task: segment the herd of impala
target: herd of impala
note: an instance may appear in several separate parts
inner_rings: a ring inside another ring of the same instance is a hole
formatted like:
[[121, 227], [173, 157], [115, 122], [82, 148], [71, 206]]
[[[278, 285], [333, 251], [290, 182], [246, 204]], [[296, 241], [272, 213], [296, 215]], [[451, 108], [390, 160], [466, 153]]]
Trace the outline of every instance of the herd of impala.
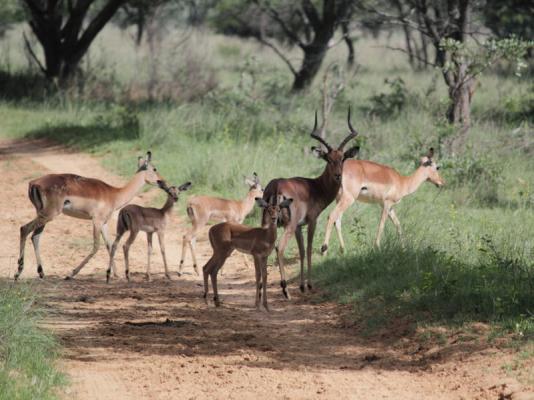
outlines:
[[[360, 150], [356, 145], [344, 151], [346, 144], [358, 135], [351, 124], [349, 108], [348, 121], [349, 135], [335, 149], [318, 134], [317, 115], [311, 137], [319, 142], [323, 147], [312, 147], [313, 153], [327, 163], [320, 177], [313, 178], [296, 177], [272, 179], [263, 190], [256, 173], [245, 181], [249, 188], [247, 196], [241, 201], [204, 196], [189, 197], [186, 210], [192, 226], [183, 237], [182, 252], [178, 273], [180, 277], [188, 247], [191, 251], [195, 272], [199, 273], [195, 250], [195, 241], [198, 231], [211, 220], [224, 221], [209, 228], [209, 239], [214, 254], [203, 267], [204, 295], [206, 302], [209, 289], [208, 281], [211, 276], [215, 306], [220, 305], [217, 288], [217, 274], [234, 250], [253, 255], [256, 277], [256, 295], [255, 304], [258, 309], [263, 294], [263, 307], [268, 310], [266, 293], [267, 283], [267, 259], [275, 247], [278, 226], [282, 226], [284, 231], [276, 249], [281, 278], [281, 286], [284, 296], [289, 299], [284, 266], [284, 252], [291, 236], [295, 235], [300, 258], [300, 291], [312, 288], [311, 276], [313, 241], [317, 220], [322, 211], [336, 199], [337, 204], [329, 216], [321, 252], [326, 253], [333, 224], [336, 228], [342, 251], [345, 247], [341, 233], [341, 218], [344, 211], [356, 200], [381, 205], [382, 211], [375, 243], [378, 248], [386, 219], [390, 218], [401, 236], [401, 226], [393, 208], [404, 197], [416, 191], [424, 181], [429, 181], [439, 187], [444, 184], [433, 157], [433, 148], [421, 159], [419, 166], [411, 176], [402, 176], [393, 168], [370, 161], [351, 160]], [[126, 185], [120, 188], [113, 187], [100, 180], [71, 174], [49, 174], [29, 182], [28, 196], [38, 215], [34, 219], [20, 228], [20, 251], [15, 281], [20, 277], [24, 267], [24, 255], [27, 236], [31, 233], [39, 277], [45, 278], [40, 254], [39, 241], [47, 223], [62, 213], [72, 217], [91, 220], [93, 224], [93, 249], [65, 279], [72, 279], [99, 250], [100, 236], [104, 239], [109, 255], [109, 265], [106, 276], [108, 283], [112, 274], [117, 277], [114, 258], [118, 244], [125, 232], [130, 234], [123, 247], [126, 277], [129, 281], [129, 249], [140, 231], [146, 232], [148, 245], [146, 278], [150, 281], [150, 259], [153, 233], [157, 234], [167, 278], [171, 278], [165, 252], [164, 233], [180, 193], [189, 189], [190, 181], [178, 187], [168, 185], [153, 164], [151, 152], [147, 152], [146, 157], [139, 157], [136, 173]], [[145, 184], [156, 185], [167, 193], [168, 198], [162, 208], [150, 208], [127, 204], [139, 193]], [[263, 209], [262, 226], [254, 229], [241, 223], [252, 210], [255, 203]], [[108, 223], [113, 212], [119, 210], [115, 241], [109, 239]], [[308, 225], [306, 250], [302, 230], [303, 225]], [[307, 280], [304, 276], [304, 259], [306, 255]]]

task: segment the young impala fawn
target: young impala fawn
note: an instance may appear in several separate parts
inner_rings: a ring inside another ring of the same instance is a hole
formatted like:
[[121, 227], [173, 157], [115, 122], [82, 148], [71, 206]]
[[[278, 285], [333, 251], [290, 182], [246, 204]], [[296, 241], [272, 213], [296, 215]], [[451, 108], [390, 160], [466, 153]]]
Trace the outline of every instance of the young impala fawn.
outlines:
[[117, 236], [111, 248], [109, 265], [106, 276], [106, 279], [109, 284], [111, 271], [114, 267], [114, 256], [118, 245], [123, 235], [130, 230], [130, 234], [123, 248], [125, 260], [125, 274], [128, 281], [130, 280], [129, 269], [129, 249], [140, 231], [146, 232], [148, 245], [148, 255], [146, 275], [147, 282], [151, 280], [150, 271], [150, 261], [152, 250], [152, 238], [154, 233], [157, 234], [167, 279], [171, 279], [168, 269], [165, 251], [164, 236], [164, 232], [172, 214], [173, 206], [178, 200], [180, 193], [189, 189], [192, 183], [188, 182], [178, 187], [167, 187], [164, 183], [160, 183], [160, 187], [167, 193], [168, 197], [165, 203], [161, 209], [143, 207], [136, 205], [128, 205], [121, 210], [118, 217], [117, 226]]
[[262, 196], [263, 192], [259, 179], [255, 171], [252, 178], [245, 178], [245, 184], [249, 186], [249, 191], [243, 200], [232, 200], [207, 196], [193, 196], [188, 199], [187, 208], [187, 213], [192, 225], [189, 231], [183, 236], [182, 251], [178, 274], [181, 275], [188, 245], [191, 251], [195, 271], [198, 276], [199, 273], [195, 250], [195, 243], [197, 232], [211, 220], [226, 222], [242, 223], [245, 218], [252, 210], [254, 206], [254, 198]]
[[119, 188], [111, 186], [101, 180], [70, 174], [49, 174], [29, 182], [28, 195], [30, 200], [35, 208], [37, 216], [31, 221], [20, 228], [20, 252], [17, 271], [14, 277], [16, 281], [24, 269], [25, 244], [28, 235], [33, 232], [31, 237], [37, 262], [37, 271], [40, 278], [45, 277], [39, 250], [39, 242], [46, 225], [60, 214], [82, 219], [92, 220], [93, 226], [93, 247], [91, 253], [85, 257], [66, 279], [72, 279], [89, 261], [98, 252], [101, 234], [105, 242], [108, 253], [111, 248], [111, 242], [108, 237], [107, 230], [107, 224], [114, 210], [121, 208], [140, 192], [145, 184], [157, 185], [163, 183], [163, 178], [159, 174], [151, 161], [152, 152], [148, 151], [146, 158], [138, 157], [137, 172], [125, 186]]
[[375, 241], [375, 245], [379, 247], [382, 234], [386, 220], [388, 216], [396, 227], [398, 235], [402, 239], [402, 233], [400, 223], [393, 208], [397, 204], [406, 196], [416, 191], [424, 181], [429, 181], [439, 187], [445, 184], [438, 172], [439, 168], [433, 159], [434, 151], [431, 147], [428, 154], [420, 159], [420, 165], [411, 176], [402, 176], [393, 168], [370, 161], [360, 160], [350, 160], [345, 163], [342, 179], [342, 188], [338, 194], [336, 208], [329, 214], [324, 242], [321, 248], [321, 253], [326, 254], [333, 224], [335, 225], [342, 252], [345, 247], [341, 231], [341, 219], [344, 212], [355, 200], [367, 203], [376, 203], [382, 206], [382, 212]]
[[274, 247], [277, 235], [277, 223], [281, 209], [289, 207], [293, 200], [285, 199], [278, 205], [271, 205], [261, 198], [255, 198], [257, 205], [263, 209], [268, 218], [264, 218], [264, 225], [259, 228], [254, 228], [240, 224], [227, 222], [218, 224], [209, 229], [209, 238], [213, 251], [213, 255], [203, 268], [204, 288], [204, 298], [207, 302], [208, 289], [208, 277], [211, 276], [214, 295], [214, 302], [217, 308], [220, 304], [217, 287], [217, 274], [234, 250], [253, 255], [254, 260], [256, 277], [256, 296], [255, 305], [259, 310], [263, 287], [263, 306], [268, 312], [267, 295], [267, 259]]

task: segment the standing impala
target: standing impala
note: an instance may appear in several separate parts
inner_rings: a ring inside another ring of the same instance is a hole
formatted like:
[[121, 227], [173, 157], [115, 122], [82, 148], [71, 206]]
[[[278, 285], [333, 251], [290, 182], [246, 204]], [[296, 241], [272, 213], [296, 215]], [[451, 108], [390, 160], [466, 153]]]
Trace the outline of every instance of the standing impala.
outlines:
[[428, 154], [420, 159], [420, 164], [416, 171], [410, 176], [402, 176], [393, 168], [370, 161], [358, 160], [350, 160], [345, 165], [342, 178], [343, 186], [338, 195], [336, 208], [329, 214], [324, 242], [321, 248], [323, 255], [327, 252], [333, 223], [335, 225], [342, 251], [345, 247], [341, 232], [341, 219], [344, 212], [355, 200], [368, 203], [376, 203], [382, 206], [382, 212], [375, 243], [379, 248], [381, 236], [388, 216], [396, 227], [398, 235], [402, 238], [402, 233], [400, 223], [393, 208], [397, 204], [406, 196], [416, 191], [424, 181], [430, 181], [439, 188], [445, 183], [438, 172], [439, 168], [433, 160], [434, 151], [431, 147]]
[[188, 243], [192, 254], [194, 268], [197, 275], [199, 274], [198, 267], [194, 245], [197, 233], [201, 228], [207, 224], [209, 220], [216, 220], [226, 222], [242, 223], [246, 216], [252, 211], [256, 197], [262, 197], [263, 191], [259, 179], [255, 171], [252, 178], [245, 178], [245, 184], [249, 186], [249, 191], [243, 200], [232, 200], [208, 196], [194, 196], [189, 198], [187, 204], [187, 212], [192, 224], [192, 228], [183, 236], [182, 252], [178, 274], [181, 275], [186, 254]]
[[[298, 246], [301, 266], [300, 281], [300, 290], [305, 291], [304, 268], [304, 246], [302, 230], [303, 225], [308, 225], [307, 241], [308, 289], [312, 287], [311, 280], [312, 248], [317, 219], [320, 214], [335, 198], [340, 188], [344, 162], [358, 153], [359, 147], [355, 146], [344, 152], [343, 150], [346, 144], [358, 135], [351, 125], [349, 108], [347, 121], [350, 133], [340, 144], [337, 149], [332, 148], [327, 142], [317, 135], [317, 112], [315, 116], [315, 124], [311, 136], [325, 146], [326, 151], [318, 147], [313, 147], [313, 152], [320, 158], [326, 161], [326, 166], [322, 174], [316, 178], [307, 178], [297, 177], [286, 179], [282, 178], [273, 180], [266, 186], [263, 198], [272, 204], [280, 199], [280, 195], [294, 200], [289, 209], [289, 213], [283, 213], [280, 222], [285, 228], [284, 233], [278, 245], [277, 253], [281, 277], [281, 285], [284, 295], [289, 299], [285, 274], [283, 257], [289, 238], [295, 233]], [[268, 214], [264, 212], [264, 219]]]
[[155, 208], [141, 206], [132, 204], [122, 208], [118, 216], [116, 238], [111, 248], [109, 265], [106, 276], [106, 281], [109, 283], [111, 271], [114, 267], [114, 256], [118, 245], [123, 235], [130, 230], [130, 234], [123, 247], [125, 262], [125, 274], [128, 281], [130, 280], [129, 267], [129, 249], [135, 240], [140, 231], [146, 232], [148, 248], [146, 277], [147, 281], [151, 281], [150, 270], [150, 262], [152, 250], [152, 238], [154, 233], [157, 234], [164, 265], [166, 278], [171, 279], [168, 268], [165, 250], [164, 235], [168, 222], [171, 217], [174, 205], [178, 200], [180, 193], [189, 189], [192, 183], [188, 182], [177, 188], [176, 186], [167, 187], [165, 183], [161, 182], [159, 187], [166, 192], [168, 197], [163, 207], [159, 209]]
[[256, 277], [256, 295], [255, 306], [259, 309], [262, 287], [263, 289], [263, 306], [268, 312], [267, 295], [267, 260], [274, 247], [277, 235], [277, 223], [281, 210], [290, 206], [292, 199], [285, 199], [278, 205], [268, 204], [263, 198], [256, 198], [256, 203], [263, 209], [266, 216], [263, 227], [255, 228], [235, 223], [220, 223], [209, 229], [209, 238], [213, 251], [213, 255], [203, 268], [204, 286], [204, 298], [207, 302], [208, 289], [208, 277], [211, 276], [215, 305], [220, 307], [220, 302], [217, 287], [217, 273], [234, 250], [253, 255], [254, 260]]
[[40, 278], [44, 278], [44, 273], [39, 248], [39, 240], [46, 224], [62, 213], [72, 217], [93, 220], [93, 248], [91, 252], [72, 272], [66, 279], [72, 279], [98, 251], [101, 234], [106, 244], [107, 250], [110, 251], [111, 245], [107, 231], [107, 223], [114, 210], [119, 209], [130, 201], [142, 188], [146, 184], [156, 185], [164, 180], [151, 163], [151, 152], [147, 152], [146, 158], [139, 157], [137, 172], [130, 181], [124, 187], [118, 188], [111, 186], [100, 180], [87, 178], [72, 174], [50, 174], [34, 180], [29, 183], [28, 195], [37, 212], [37, 217], [20, 228], [20, 254], [18, 262], [18, 270], [15, 275], [16, 281], [24, 269], [24, 254], [26, 238], [33, 231], [32, 239], [37, 263], [37, 271]]

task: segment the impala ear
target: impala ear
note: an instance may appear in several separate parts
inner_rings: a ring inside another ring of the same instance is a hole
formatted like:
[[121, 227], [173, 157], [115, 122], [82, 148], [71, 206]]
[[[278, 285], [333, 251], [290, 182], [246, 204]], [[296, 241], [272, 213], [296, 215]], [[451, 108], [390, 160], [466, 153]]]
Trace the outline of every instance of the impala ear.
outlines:
[[360, 151], [360, 147], [358, 146], [354, 146], [344, 152], [343, 160], [344, 158], [344, 160], [355, 157], [359, 152]]
[[187, 182], [178, 187], [178, 191], [185, 191], [189, 189], [191, 187], [192, 183], [191, 182]]
[[244, 180], [244, 182], [247, 186], [251, 187], [256, 185], [255, 184], [254, 180], [253, 180], [246, 176], [243, 176]]
[[318, 158], [325, 159], [326, 155], [326, 152], [319, 147], [315, 146], [312, 146], [311, 149], [313, 155]]
[[279, 205], [280, 208], [289, 208], [289, 207], [293, 201], [293, 199], [292, 198], [288, 198], [281, 202]]
[[264, 199], [260, 197], [256, 197], [255, 200], [257, 205], [261, 208], [265, 208], [269, 207], [269, 205]]
[[147, 151], [146, 156], [146, 162], [151, 162], [152, 156], [152, 155], [151, 151]]
[[139, 169], [142, 165], [143, 167], [144, 161], [144, 160], [142, 156], [139, 156], [138, 159], [138, 167]]

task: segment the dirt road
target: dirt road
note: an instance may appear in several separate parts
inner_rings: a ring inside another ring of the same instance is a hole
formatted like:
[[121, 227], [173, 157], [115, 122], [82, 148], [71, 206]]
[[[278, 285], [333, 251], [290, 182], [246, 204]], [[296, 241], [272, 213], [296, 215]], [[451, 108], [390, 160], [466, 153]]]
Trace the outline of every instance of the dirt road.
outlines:
[[[104, 246], [73, 282], [62, 279], [90, 251], [92, 234], [90, 222], [62, 216], [46, 226], [41, 242], [46, 278], [39, 282], [30, 240], [27, 247], [26, 267], [21, 279], [35, 280], [50, 314], [46, 324], [56, 332], [66, 350], [60, 366], [70, 376], [71, 384], [62, 395], [65, 399], [245, 399], [253, 398], [322, 399], [496, 399], [514, 390], [515, 379], [508, 377], [501, 367], [515, 358], [511, 350], [488, 344], [483, 338], [484, 326], [474, 327], [472, 332], [446, 332], [440, 341], [423, 341], [405, 324], [400, 323], [394, 331], [382, 332], [371, 338], [363, 336], [357, 326], [346, 323], [346, 309], [331, 303], [318, 303], [312, 295], [299, 295], [296, 286], [291, 286], [293, 301], [283, 301], [278, 285], [278, 272], [271, 267], [269, 272], [271, 313], [254, 310], [254, 272], [251, 260], [237, 253], [228, 260], [220, 285], [224, 307], [206, 306], [201, 297], [201, 280], [194, 275], [189, 260], [188, 273], [180, 279], [175, 273], [171, 282], [164, 279], [159, 247], [155, 246], [153, 261], [154, 281], [146, 284], [143, 274], [146, 264], [146, 240], [141, 234], [131, 250], [133, 282], [128, 283], [122, 278], [105, 285], [107, 255]], [[48, 172], [71, 172], [103, 179], [118, 186], [125, 181], [104, 170], [95, 158], [38, 141], [0, 141], [0, 183], [4, 189], [0, 201], [0, 233], [4, 239], [0, 254], [0, 278], [10, 280], [15, 273], [19, 226], [34, 217], [34, 210], [27, 198], [27, 181]], [[176, 270], [179, 257], [179, 241], [186, 226], [177, 215], [167, 237], [167, 251], [172, 269]], [[198, 242], [200, 262], [207, 261], [210, 251], [205, 230]], [[134, 199], [137, 204], [148, 204], [157, 193], [156, 188]], [[123, 272], [123, 259], [118, 255], [119, 272]], [[529, 388], [523, 385], [514, 395]], [[114, 231], [115, 218], [109, 227]]]

